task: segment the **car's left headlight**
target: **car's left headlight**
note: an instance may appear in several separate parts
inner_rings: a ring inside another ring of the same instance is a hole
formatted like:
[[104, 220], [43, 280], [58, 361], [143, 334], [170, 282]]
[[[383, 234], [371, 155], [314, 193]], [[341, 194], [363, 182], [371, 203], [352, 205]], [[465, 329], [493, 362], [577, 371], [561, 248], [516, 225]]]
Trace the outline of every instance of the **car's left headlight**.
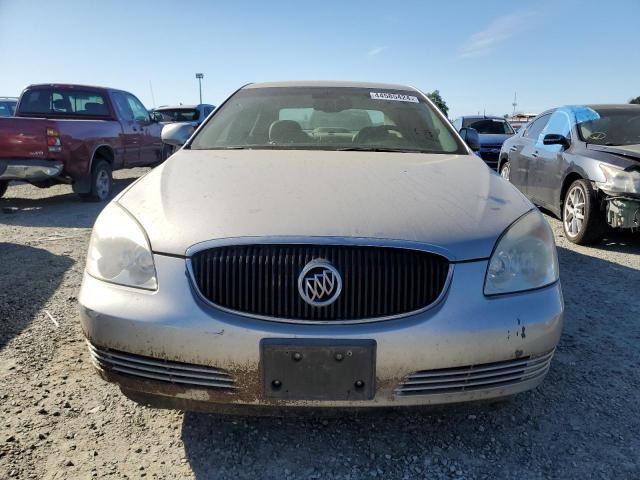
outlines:
[[87, 273], [98, 279], [117, 284], [151, 290], [157, 290], [157, 280], [154, 262], [149, 242], [143, 229], [131, 215], [116, 203], [111, 202], [98, 217], [94, 226], [90, 242], [86, 267]]
[[509, 227], [498, 241], [490, 258], [485, 280], [484, 295], [495, 295], [525, 291], [543, 287], [558, 281], [559, 273], [557, 254], [552, 230], [540, 212], [535, 209], [521, 217]]

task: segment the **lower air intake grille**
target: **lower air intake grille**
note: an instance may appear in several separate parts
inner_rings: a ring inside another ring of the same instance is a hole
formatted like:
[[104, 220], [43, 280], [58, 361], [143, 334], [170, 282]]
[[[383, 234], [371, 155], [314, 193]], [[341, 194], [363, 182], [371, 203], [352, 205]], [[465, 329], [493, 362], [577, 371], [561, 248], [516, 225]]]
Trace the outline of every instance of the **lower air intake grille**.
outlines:
[[98, 348], [87, 341], [92, 362], [98, 369], [148, 379], [176, 384], [188, 385], [226, 390], [235, 390], [235, 382], [232, 376], [224, 370], [211, 367], [164, 360], [121, 352], [114, 350]]
[[[376, 319], [407, 314], [427, 307], [439, 297], [446, 285], [449, 269], [449, 260], [439, 255], [422, 251], [390, 247], [331, 245], [241, 245], [214, 248], [196, 253], [190, 259], [195, 283], [202, 296], [217, 306], [247, 315], [294, 321], [344, 321]], [[298, 278], [305, 266], [314, 259], [329, 262], [338, 272], [342, 281], [342, 289], [336, 301], [327, 306], [314, 306], [305, 302], [298, 291]]]
[[505, 386], [541, 377], [545, 375], [549, 368], [554, 351], [534, 358], [526, 357], [507, 361], [452, 368], [420, 371], [413, 374], [398, 386], [394, 393], [401, 396], [416, 395], [422, 395], [459, 392]]

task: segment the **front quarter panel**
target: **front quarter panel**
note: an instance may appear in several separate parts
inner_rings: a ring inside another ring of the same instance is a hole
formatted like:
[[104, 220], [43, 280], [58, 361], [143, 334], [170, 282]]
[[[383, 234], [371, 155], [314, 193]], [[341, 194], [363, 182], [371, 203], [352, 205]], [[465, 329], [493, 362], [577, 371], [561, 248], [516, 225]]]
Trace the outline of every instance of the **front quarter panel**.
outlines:
[[602, 182], [606, 180], [602, 171], [599, 167], [599, 164], [605, 162], [610, 155], [600, 152], [592, 152], [585, 148], [585, 144], [580, 141], [580, 144], [575, 144], [563, 154], [562, 175], [562, 181], [558, 184], [555, 194], [557, 201], [558, 210], [560, 211], [564, 200], [563, 195], [569, 185], [574, 179], [578, 177], [589, 180], [592, 182]]

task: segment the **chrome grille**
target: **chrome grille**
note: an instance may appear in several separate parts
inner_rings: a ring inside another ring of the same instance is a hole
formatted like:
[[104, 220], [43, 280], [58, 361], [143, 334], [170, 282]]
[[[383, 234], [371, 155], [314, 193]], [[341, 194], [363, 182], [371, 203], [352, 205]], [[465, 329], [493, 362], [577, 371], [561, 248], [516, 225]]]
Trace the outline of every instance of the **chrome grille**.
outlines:
[[109, 349], [99, 348], [87, 342], [92, 363], [100, 370], [112, 371], [117, 373], [176, 384], [221, 389], [235, 389], [235, 382], [232, 376], [224, 370], [218, 368], [164, 360], [150, 357], [131, 354]]
[[[345, 321], [377, 319], [411, 313], [427, 307], [439, 297], [446, 285], [449, 269], [448, 260], [439, 255], [422, 251], [388, 247], [332, 245], [277, 245], [246, 245], [219, 247], [195, 253], [190, 259], [193, 278], [202, 296], [215, 305], [238, 313], [287, 321]], [[306, 264], [314, 259], [322, 259], [331, 263], [342, 277], [342, 291], [335, 303], [322, 307], [308, 305], [298, 293], [298, 277]]]
[[533, 379], [544, 376], [548, 371], [554, 350], [541, 356], [535, 357], [527, 357], [506, 361], [461, 367], [419, 371], [410, 376], [397, 387], [395, 393], [402, 396], [413, 395], [423, 395], [443, 393], [451, 393], [504, 386]]

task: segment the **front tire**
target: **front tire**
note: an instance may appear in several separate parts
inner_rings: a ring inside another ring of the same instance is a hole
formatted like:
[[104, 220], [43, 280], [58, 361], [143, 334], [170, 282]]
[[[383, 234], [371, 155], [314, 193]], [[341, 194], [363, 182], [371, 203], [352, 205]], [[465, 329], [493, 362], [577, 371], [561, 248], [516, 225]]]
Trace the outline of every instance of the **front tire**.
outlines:
[[112, 191], [113, 185], [112, 170], [110, 165], [107, 161], [100, 159], [95, 162], [92, 167], [91, 180], [91, 189], [89, 193], [80, 195], [84, 200], [97, 202], [106, 201], [110, 196]]
[[573, 182], [568, 189], [565, 195], [563, 206], [563, 227], [566, 238], [571, 242], [582, 245], [588, 245], [600, 242], [604, 236], [607, 226], [605, 222], [604, 216], [598, 207], [598, 201], [596, 192], [589, 181], [580, 179]]

